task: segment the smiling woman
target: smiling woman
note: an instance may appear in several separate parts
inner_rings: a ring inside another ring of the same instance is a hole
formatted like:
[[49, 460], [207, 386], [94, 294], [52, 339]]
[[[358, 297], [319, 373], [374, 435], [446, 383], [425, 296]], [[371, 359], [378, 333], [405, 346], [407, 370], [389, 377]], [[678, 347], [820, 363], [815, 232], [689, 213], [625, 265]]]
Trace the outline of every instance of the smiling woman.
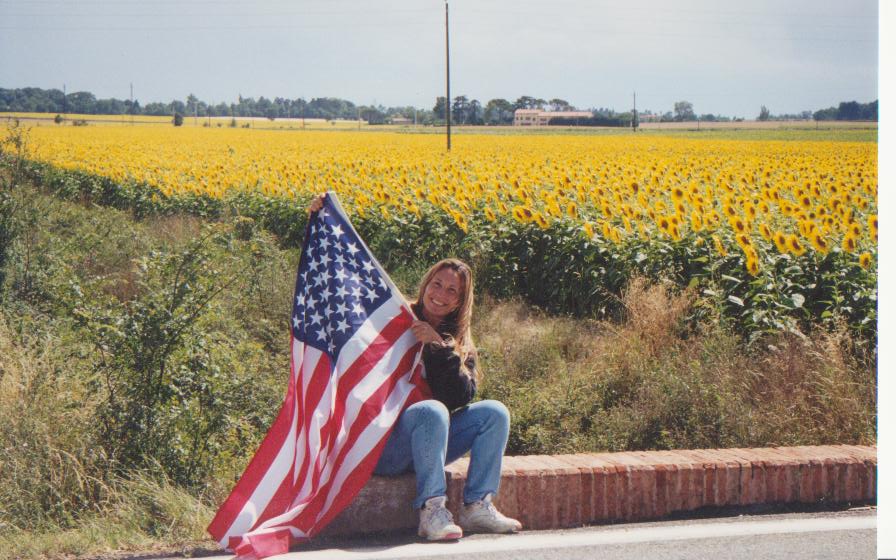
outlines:
[[[474, 296], [472, 272], [468, 265], [457, 259], [444, 259], [431, 267], [421, 279], [417, 300], [410, 305], [417, 318], [410, 329], [423, 347], [424, 376], [431, 393], [429, 397], [408, 407], [399, 417], [374, 470], [374, 474], [390, 476], [411, 472], [416, 474], [417, 490], [413, 506], [419, 513], [418, 535], [429, 540], [457, 540], [466, 532], [515, 533], [522, 528], [520, 522], [498, 512], [492, 502], [500, 484], [502, 459], [509, 435], [509, 412], [502, 403], [494, 400], [483, 400], [473, 403], [478, 381], [478, 357], [470, 330]], [[447, 492], [445, 465], [461, 457], [470, 452], [470, 462], [458, 524], [446, 506]], [[322, 209], [324, 194], [313, 199], [308, 213]]]

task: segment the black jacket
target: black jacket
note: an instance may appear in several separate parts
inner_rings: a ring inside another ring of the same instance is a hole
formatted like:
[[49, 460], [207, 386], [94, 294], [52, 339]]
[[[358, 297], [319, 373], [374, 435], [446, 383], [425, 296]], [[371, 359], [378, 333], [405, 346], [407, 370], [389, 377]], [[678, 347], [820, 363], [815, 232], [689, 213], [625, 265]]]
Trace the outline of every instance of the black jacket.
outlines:
[[[426, 374], [426, 378], [434, 398], [444, 404], [449, 411], [453, 411], [470, 403], [475, 395], [476, 388], [475, 373], [475, 359], [473, 355], [468, 356], [464, 363], [465, 368], [469, 375], [465, 374], [461, 368], [461, 359], [452, 346], [441, 346], [434, 344], [426, 344], [423, 351], [423, 361]], [[436, 330], [444, 338], [456, 334], [456, 326], [446, 321], [441, 324]], [[421, 305], [414, 305], [412, 308], [417, 317], [423, 320]]]

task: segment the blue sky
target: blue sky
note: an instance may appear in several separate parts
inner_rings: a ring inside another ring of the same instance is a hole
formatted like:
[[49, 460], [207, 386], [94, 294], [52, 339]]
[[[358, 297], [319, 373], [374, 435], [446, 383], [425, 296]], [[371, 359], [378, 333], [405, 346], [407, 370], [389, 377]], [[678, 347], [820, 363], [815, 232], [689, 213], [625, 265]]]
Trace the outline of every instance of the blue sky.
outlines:
[[[455, 0], [450, 2], [452, 95], [465, 94], [484, 103], [499, 96], [512, 101], [522, 95], [564, 99], [581, 108], [606, 107], [623, 110], [631, 107], [633, 90], [637, 92], [639, 108], [665, 112], [678, 100], [692, 101], [696, 112], [753, 118], [764, 103], [775, 114], [814, 110], [849, 100], [868, 102], [878, 97], [878, 4], [868, 0], [755, 0], [751, 2], [633, 0], [625, 2], [562, 0], [553, 1]], [[360, 104], [407, 105], [431, 108], [437, 95], [444, 95], [444, 2], [440, 0], [329, 1], [237, 0], [0, 0], [0, 87], [66, 87], [68, 92], [88, 90], [100, 97], [129, 98], [131, 82], [141, 103], [185, 98], [190, 92], [211, 103], [234, 101], [238, 96], [341, 97]]]

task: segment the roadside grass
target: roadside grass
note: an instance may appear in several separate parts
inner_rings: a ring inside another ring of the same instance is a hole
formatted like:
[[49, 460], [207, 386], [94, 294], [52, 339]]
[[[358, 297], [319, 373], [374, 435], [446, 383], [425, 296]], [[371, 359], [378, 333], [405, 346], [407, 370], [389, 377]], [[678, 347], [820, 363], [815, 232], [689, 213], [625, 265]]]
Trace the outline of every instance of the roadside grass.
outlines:
[[508, 454], [546, 454], [606, 450], [740, 447], [845, 443], [874, 444], [876, 437], [876, 375], [871, 361], [852, 354], [845, 330], [803, 338], [792, 335], [773, 335], [747, 348], [719, 319], [698, 325], [689, 324], [688, 316], [696, 301], [689, 292], [674, 294], [663, 286], [635, 279], [623, 298], [628, 317], [620, 323], [597, 322], [551, 317], [519, 302], [493, 303], [480, 311], [475, 327], [484, 362], [482, 397], [502, 400], [511, 411], [513, 418]]
[[[21, 184], [16, 190], [23, 227], [12, 243], [0, 304], [0, 559], [103, 555], [112, 551], [215, 547], [203, 532], [215, 509], [231, 489], [280, 406], [288, 367], [287, 325], [298, 256], [244, 217], [211, 222], [181, 215], [134, 221], [127, 211], [65, 202]], [[474, 327], [484, 367], [479, 397], [504, 400], [513, 416], [508, 455], [587, 451], [875, 442], [876, 376], [872, 359], [854, 350], [846, 330], [814, 333], [811, 338], [777, 334], [747, 346], [720, 317], [704, 311], [708, 303], [695, 295], [636, 278], [621, 297], [625, 316], [616, 323], [553, 316], [522, 302], [479, 295]], [[147, 357], [160, 360], [164, 377], [162, 400], [152, 401], [159, 430], [125, 430], [109, 403], [127, 404], [121, 391], [139, 391], [137, 362]], [[121, 337], [115, 332], [172, 321], [192, 321], [164, 356], [151, 338]], [[405, 263], [388, 270], [402, 291], [412, 298], [425, 263]], [[157, 454], [130, 456], [113, 434], [124, 434], [140, 445], [161, 445]], [[213, 296], [207, 304], [183, 309], [158, 305], [177, 295], [182, 298]]]

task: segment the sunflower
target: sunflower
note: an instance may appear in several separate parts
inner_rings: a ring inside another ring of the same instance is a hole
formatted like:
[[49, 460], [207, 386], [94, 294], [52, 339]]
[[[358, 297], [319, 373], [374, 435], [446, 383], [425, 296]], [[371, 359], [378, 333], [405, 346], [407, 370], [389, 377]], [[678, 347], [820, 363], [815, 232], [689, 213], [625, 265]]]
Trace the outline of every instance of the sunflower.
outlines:
[[804, 246], [800, 242], [796, 235], [791, 234], [787, 237], [787, 241], [786, 243], [788, 251], [796, 256], [800, 256], [804, 254], [806, 250]]
[[868, 270], [870, 267], [872, 258], [870, 253], [866, 252], [859, 255], [859, 263], [862, 268]]
[[868, 216], [867, 222], [868, 228], [872, 238], [876, 239], [878, 235], [878, 217], [876, 214]]
[[514, 207], [512, 212], [513, 218], [517, 221], [522, 224], [526, 224], [532, 221], [534, 216], [533, 211], [527, 207], [518, 205]]
[[494, 212], [490, 207], [486, 207], [484, 210], [484, 214], [487, 220], [491, 222], [493, 222], [497, 220], [496, 216]]
[[809, 238], [810, 242], [815, 249], [820, 253], [825, 254], [829, 251], [830, 247], [828, 243], [825, 239], [821, 232], [817, 231], [813, 231]]
[[702, 231], [703, 227], [703, 220], [700, 212], [695, 210], [691, 214], [690, 218], [691, 224], [691, 229], [696, 232]]
[[583, 228], [586, 235], [588, 239], [592, 239], [594, 236], [594, 232], [593, 227], [591, 223], [587, 221], [583, 223]]
[[746, 260], [746, 268], [749, 274], [753, 276], [757, 276], [760, 270], [758, 258], [755, 258], [749, 255]]
[[536, 222], [541, 229], [547, 229], [550, 225], [547, 219], [541, 214], [537, 212], [533, 212], [533, 221]]
[[714, 234], [712, 237], [716, 251], [723, 257], [727, 256], [727, 252], [722, 243], [719, 237]]
[[844, 252], [851, 253], [855, 251], [857, 247], [857, 238], [850, 234], [845, 235], [842, 241], [841, 246]]

